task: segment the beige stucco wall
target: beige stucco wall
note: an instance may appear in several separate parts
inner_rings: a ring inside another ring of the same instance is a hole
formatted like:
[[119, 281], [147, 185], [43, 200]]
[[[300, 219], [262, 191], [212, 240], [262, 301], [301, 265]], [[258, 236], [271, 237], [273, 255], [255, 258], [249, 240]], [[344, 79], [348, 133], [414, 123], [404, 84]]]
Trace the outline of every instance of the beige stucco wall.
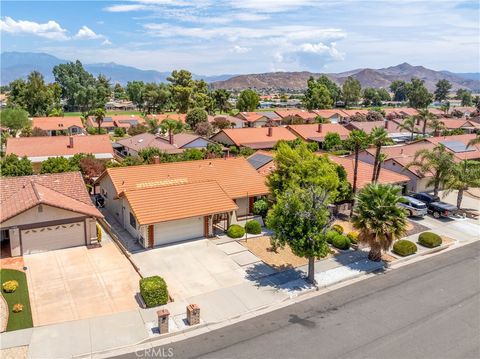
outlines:
[[249, 201], [247, 197], [243, 197], [243, 198], [236, 199], [235, 201], [238, 207], [239, 207], [237, 211], [236, 210], [237, 217], [247, 215], [249, 212]]
[[121, 198], [114, 199], [118, 196], [113, 183], [108, 175], [103, 177], [99, 184], [99, 192], [105, 199], [105, 208], [123, 225], [122, 206], [123, 199]]
[[212, 137], [211, 139], [214, 141], [227, 145], [235, 145], [235, 143], [227, 136], [226, 136], [224, 132], [219, 132], [219, 133]]
[[36, 206], [0, 224], [0, 227], [4, 228], [6, 227], [22, 225], [38, 223], [59, 220], [82, 217], [82, 214], [77, 213], [65, 210], [58, 208], [45, 205]]

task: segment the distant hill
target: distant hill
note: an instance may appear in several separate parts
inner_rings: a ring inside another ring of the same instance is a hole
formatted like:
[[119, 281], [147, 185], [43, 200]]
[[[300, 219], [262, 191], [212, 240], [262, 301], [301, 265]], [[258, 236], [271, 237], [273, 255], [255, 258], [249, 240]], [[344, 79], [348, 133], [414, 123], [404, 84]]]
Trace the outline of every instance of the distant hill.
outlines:
[[[4, 85], [18, 78], [26, 78], [31, 71], [36, 70], [40, 72], [44, 75], [46, 82], [53, 82], [54, 78], [52, 72], [53, 67], [59, 64], [70, 62], [68, 60], [60, 59], [52, 55], [44, 53], [14, 52], [5, 52], [1, 54], [1, 84]], [[149, 82], [165, 82], [171, 72], [161, 72], [153, 70], [142, 70], [134, 67], [121, 65], [113, 63], [101, 63], [83, 64], [86, 70], [90, 72], [94, 75], [102, 74], [111, 79], [112, 84], [117, 83], [124, 85], [129, 81], [135, 80]], [[205, 76], [192, 74], [193, 79], [203, 79], [208, 82], [226, 80], [234, 75]]]
[[[441, 79], [446, 79], [452, 83], [454, 90], [461, 88], [465, 88], [473, 90], [480, 90], [480, 83], [479, 74], [458, 74], [445, 71], [436, 71], [420, 66], [413, 66], [407, 63], [403, 63], [399, 65], [380, 69], [372, 69], [366, 68], [353, 70], [341, 73], [328, 73], [324, 74], [341, 86], [348, 76], [352, 76], [361, 82], [362, 87], [388, 88], [391, 83], [395, 80], [399, 80], [410, 81], [412, 77], [420, 78], [425, 81], [426, 87], [433, 92], [436, 82]], [[308, 78], [311, 76], [318, 77], [323, 74], [318, 73], [304, 72], [271, 72], [273, 73], [253, 74], [235, 76], [227, 80], [212, 83], [213, 88], [238, 89], [248, 88], [267, 89], [291, 89], [298, 90], [306, 88]]]

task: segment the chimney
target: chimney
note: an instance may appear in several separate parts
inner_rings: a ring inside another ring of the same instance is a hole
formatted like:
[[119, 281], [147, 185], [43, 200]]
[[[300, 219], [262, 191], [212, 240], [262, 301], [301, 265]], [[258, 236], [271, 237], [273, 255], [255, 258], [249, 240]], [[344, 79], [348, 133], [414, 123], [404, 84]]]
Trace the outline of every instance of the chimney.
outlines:
[[173, 132], [170, 132], [169, 135], [169, 142], [172, 146], [174, 143], [174, 136]]
[[317, 132], [322, 133], [322, 123], [319, 123], [318, 126]]
[[74, 143], [73, 136], [69, 136], [69, 143], [68, 147], [71, 148], [75, 147], [74, 146]]
[[389, 121], [387, 120], [389, 119], [385, 120], [384, 124], [384, 128], [387, 129], [388, 129]]
[[160, 157], [158, 156], [154, 156], [153, 159], [154, 164], [160, 164]]
[[416, 125], [420, 125], [420, 120], [421, 119], [417, 118]]
[[268, 129], [267, 136], [271, 137], [273, 133], [273, 127], [268, 127]]

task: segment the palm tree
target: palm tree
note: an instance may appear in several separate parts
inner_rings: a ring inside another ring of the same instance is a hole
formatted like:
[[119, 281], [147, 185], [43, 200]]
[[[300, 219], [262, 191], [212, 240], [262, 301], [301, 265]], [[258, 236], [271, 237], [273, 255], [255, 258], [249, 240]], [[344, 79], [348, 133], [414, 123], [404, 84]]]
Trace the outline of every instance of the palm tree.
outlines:
[[381, 153], [379, 156], [379, 158], [376, 171], [375, 178], [375, 183], [377, 183], [379, 178], [380, 172], [382, 167], [382, 163], [386, 160], [387, 156], [385, 153]]
[[398, 125], [398, 128], [401, 129], [405, 130], [411, 133], [410, 141], [413, 141], [414, 135], [414, 133], [419, 131], [419, 130], [416, 126], [416, 121], [415, 117], [412, 116], [408, 116], [402, 123]]
[[445, 104], [441, 105], [440, 109], [444, 112], [445, 115], [449, 113], [448, 112], [450, 108], [450, 103], [448, 100]]
[[98, 128], [98, 134], [101, 134], [101, 125], [103, 122], [104, 118], [106, 114], [105, 110], [102, 108], [97, 108], [94, 112], [94, 119], [97, 124]]
[[171, 138], [172, 140], [172, 136], [182, 131], [184, 127], [183, 123], [179, 121], [168, 118], [164, 119], [160, 125], [160, 128], [163, 133], [167, 133], [170, 140]]
[[147, 119], [148, 132], [152, 134], [156, 134], [157, 133], [160, 126], [158, 123], [157, 119], [151, 118], [149, 119]]
[[382, 146], [392, 143], [389, 137], [388, 138], [388, 133], [384, 127], [377, 127], [372, 130], [370, 135], [371, 143], [375, 146], [376, 150], [375, 154], [374, 167], [371, 181], [375, 183], [375, 178], [377, 167], [379, 160]]
[[407, 223], [405, 210], [397, 204], [402, 201], [401, 191], [401, 187], [388, 184], [368, 184], [357, 196], [357, 202], [352, 219], [353, 227], [359, 231], [359, 235], [358, 240], [369, 245], [370, 249], [368, 259], [375, 261], [380, 261], [382, 253], [390, 248], [395, 240], [399, 239], [405, 234]]
[[445, 184], [451, 174], [451, 171], [455, 164], [454, 159], [454, 155], [450, 152], [446, 150], [445, 146], [440, 144], [431, 149], [425, 149], [417, 151], [412, 162], [407, 164], [406, 168], [413, 166], [418, 166], [420, 173], [431, 175], [431, 179], [427, 182], [427, 186], [434, 185], [434, 195], [438, 196], [440, 185]]
[[446, 128], [443, 122], [442, 122], [437, 118], [432, 118], [428, 124], [428, 127], [433, 130], [434, 134], [434, 137], [438, 137], [440, 135], [441, 131], [445, 130]]
[[446, 182], [445, 186], [447, 190], [447, 194], [454, 190], [458, 190], [457, 199], [457, 208], [460, 210], [464, 192], [471, 187], [480, 187], [480, 162], [475, 161], [471, 160], [462, 160], [461, 162], [454, 164], [456, 165], [452, 168], [451, 175]]
[[426, 132], [426, 130], [428, 122], [432, 120], [434, 118], [436, 118], [436, 116], [428, 111], [428, 109], [424, 109], [422, 110], [418, 110], [418, 114], [416, 116], [417, 119], [421, 121], [423, 121], [423, 124], [422, 133], [425, 138]]
[[469, 141], [467, 145], [467, 148], [471, 146], [476, 146], [474, 145], [480, 144], [480, 134], [477, 134], [477, 137]]
[[[353, 180], [352, 193], [355, 194], [357, 188], [358, 170], [359, 152], [367, 148], [369, 144], [369, 137], [364, 130], [359, 130], [353, 129], [350, 133], [345, 143], [346, 147], [353, 151], [354, 155], [354, 167]], [[354, 200], [352, 203], [351, 216], [353, 213]]]

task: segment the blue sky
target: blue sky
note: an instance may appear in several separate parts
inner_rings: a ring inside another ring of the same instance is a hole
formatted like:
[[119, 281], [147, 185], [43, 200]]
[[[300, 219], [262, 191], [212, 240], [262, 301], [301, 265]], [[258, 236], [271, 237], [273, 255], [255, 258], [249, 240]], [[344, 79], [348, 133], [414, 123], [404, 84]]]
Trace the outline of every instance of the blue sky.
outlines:
[[2, 0], [1, 17], [1, 51], [18, 51], [45, 52], [69, 60], [79, 59], [85, 63], [109, 62], [162, 71], [185, 68], [197, 74], [254, 73], [277, 71], [296, 71], [337, 72], [363, 67], [381, 68], [405, 62], [438, 70], [448, 70], [458, 72], [480, 72], [480, 10], [478, 1], [442, 0], [427, 1], [415, 0], [390, 1], [334, 0], [194, 0], [68, 1], [40, 1]]

